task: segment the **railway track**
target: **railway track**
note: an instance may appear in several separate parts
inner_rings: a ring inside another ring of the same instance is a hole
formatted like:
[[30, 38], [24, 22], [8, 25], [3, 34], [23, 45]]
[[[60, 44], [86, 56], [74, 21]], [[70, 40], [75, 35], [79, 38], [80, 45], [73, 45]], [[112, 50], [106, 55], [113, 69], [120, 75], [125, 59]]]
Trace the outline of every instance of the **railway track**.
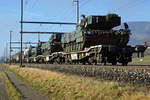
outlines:
[[[104, 68], [115, 68], [118, 69], [116, 68], [125, 69], [145, 69], [150, 70], [150, 63], [129, 63], [128, 66], [122, 66], [121, 64], [115, 65], [116, 66], [109, 64], [111, 65], [107, 64], [109, 65], [103, 65], [99, 64], [95, 65], [90, 65], [86, 64], [88, 65], [76, 64], [43, 64], [29, 63], [24, 63], [23, 66], [28, 67], [38, 68], [43, 69], [47, 69], [57, 66], [58, 67], [59, 66], [61, 68], [65, 66], [68, 67], [72, 66], [70, 67], [76, 67], [80, 68], [82, 66], [89, 68], [87, 67], [93, 67], [93, 68], [97, 67]], [[14, 65], [21, 65], [18, 63], [14, 63]]]
[[[65, 66], [69, 66], [67, 67], [72, 66], [79, 66], [77, 67], [83, 66], [90, 67], [88, 66], [92, 67], [90, 66], [97, 67], [112, 68], [117, 68], [132, 69], [150, 69], [150, 64], [149, 63], [145, 64], [135, 63], [128, 64], [128, 66], [122, 66], [121, 64], [119, 65], [120, 64], [113, 66], [115, 65], [109, 65], [109, 64], [104, 66], [104, 65], [99, 64], [95, 65], [87, 65], [77, 64], [79, 65], [71, 64], [37, 64], [33, 63], [27, 64], [26, 63], [24, 64], [26, 67], [31, 66], [39, 68], [37, 67], [42, 68], [44, 68], [54, 66], [61, 66], [59, 67]], [[17, 65], [19, 65], [18, 63]]]
[[78, 75], [84, 77], [93, 77], [97, 79], [101, 79], [105, 80], [121, 82], [126, 83], [130, 83], [135, 85], [136, 84], [148, 87], [149, 89], [150, 87], [150, 65], [148, 64], [129, 64], [129, 66], [123, 66], [119, 65], [115, 66], [107, 65], [109, 66], [92, 65], [68, 65], [62, 64], [64, 65], [54, 64], [25, 64], [26, 67], [33, 68], [39, 68], [39, 69], [52, 71], [61, 72], [65, 73]]

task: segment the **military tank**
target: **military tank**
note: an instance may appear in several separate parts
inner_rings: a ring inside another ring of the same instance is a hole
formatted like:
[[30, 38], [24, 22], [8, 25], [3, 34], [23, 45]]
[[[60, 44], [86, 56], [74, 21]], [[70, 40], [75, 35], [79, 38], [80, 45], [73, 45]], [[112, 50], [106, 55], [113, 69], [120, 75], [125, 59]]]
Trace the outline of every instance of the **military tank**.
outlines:
[[105, 16], [91, 16], [85, 17], [83, 14], [83, 19], [77, 24], [76, 29], [75, 31], [66, 33], [56, 34], [52, 35], [49, 41], [44, 43], [39, 43], [35, 51], [37, 51], [40, 53], [36, 53], [36, 57], [35, 54], [31, 54], [30, 58], [34, 58], [36, 62], [45, 63], [56, 63], [54, 62], [61, 63], [74, 63], [81, 64], [79, 63], [86, 64], [94, 64], [101, 63], [105, 65], [110, 62], [113, 65], [117, 65], [115, 64], [120, 63], [125, 66], [126, 65], [130, 62], [132, 61], [132, 54], [135, 53], [142, 53], [146, 50], [147, 46], [146, 44], [144, 45], [136, 46], [128, 45], [131, 33], [127, 24], [125, 22], [124, 25], [124, 29], [114, 30], [113, 28], [117, 26], [121, 25], [121, 17], [116, 14], [109, 14]]
[[49, 60], [49, 57], [52, 53], [57, 52], [63, 51], [63, 49], [61, 45], [61, 41], [62, 35], [64, 33], [60, 33], [58, 34], [54, 34], [50, 37], [49, 41], [45, 42], [43, 42], [39, 41], [36, 47], [32, 46], [31, 46], [25, 50], [24, 56], [25, 54], [24, 62], [31, 63], [35, 63], [33, 62], [38, 63], [45, 63], [50, 60], [51, 62], [55, 62], [51, 60], [54, 59], [55, 58], [53, 55], [53, 58], [51, 56]]
[[118, 62], [123, 64], [121, 65], [127, 65], [129, 61], [130, 63], [132, 60], [132, 53], [137, 52], [144, 52], [139, 49], [140, 48], [145, 51], [146, 47], [147, 46], [133, 46], [127, 45], [129, 41], [131, 33], [127, 24], [125, 22], [124, 25], [125, 29], [114, 30], [113, 28], [117, 26], [121, 25], [121, 17], [116, 14], [109, 14], [105, 16], [89, 16], [87, 17], [83, 16], [83, 19], [79, 22], [75, 31], [71, 33], [67, 34], [69, 33], [64, 34], [63, 38], [62, 39], [62, 46], [64, 50], [65, 53], [67, 53], [66, 58], [70, 60], [68, 61], [74, 62], [72, 61], [78, 62], [82, 62], [83, 64], [87, 63], [89, 64], [96, 63], [94, 64], [100, 63], [104, 63], [102, 64], [106, 65], [106, 63], [112, 63], [112, 65], [116, 65], [117, 63]]
[[[127, 29], [113, 30], [113, 28], [120, 25], [121, 23], [121, 19], [118, 15], [114, 14], [109, 14], [105, 16], [90, 16], [81, 20], [77, 26], [77, 27], [76, 31], [73, 32], [68, 34], [64, 34], [63, 39], [62, 37], [62, 42], [64, 49], [65, 52], [69, 52], [76, 51], [84, 50], [84, 48], [88, 48], [92, 46], [99, 45], [116, 45], [120, 46], [127, 45], [127, 44], [129, 40], [130, 30]], [[84, 20], [86, 21], [83, 21]]]

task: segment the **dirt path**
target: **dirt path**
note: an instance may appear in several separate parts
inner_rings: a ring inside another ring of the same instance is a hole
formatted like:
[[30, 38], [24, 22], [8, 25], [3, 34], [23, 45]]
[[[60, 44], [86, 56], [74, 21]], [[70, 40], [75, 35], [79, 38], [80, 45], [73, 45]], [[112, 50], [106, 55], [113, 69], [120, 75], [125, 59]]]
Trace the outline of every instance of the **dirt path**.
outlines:
[[19, 79], [11, 72], [10, 71], [6, 71], [7, 75], [9, 79], [16, 88], [22, 95], [24, 100], [48, 100], [48, 97], [46, 97], [42, 95], [33, 89], [29, 86], [24, 83]]
[[9, 100], [8, 97], [8, 95], [4, 85], [0, 77], [0, 100]]
[[[10, 71], [6, 69], [7, 68], [3, 66], [5, 65], [0, 65], [0, 74], [2, 71], [5, 72], [8, 77], [8, 78], [20, 94], [22, 95], [23, 99], [24, 100], [49, 100], [48, 97], [42, 95], [38, 92], [23, 82]], [[0, 78], [0, 100], [9, 100], [8, 97], [7, 92], [6, 92], [4, 84], [2, 84], [2, 80]]]
[[29, 86], [27, 85], [19, 79], [11, 72], [7, 70], [6, 73], [9, 79], [18, 91], [19, 93], [20, 91], [20, 93], [23, 97], [24, 100], [49, 100], [48, 97], [42, 95], [38, 92], [33, 89]]
[[[1, 78], [0, 79], [0, 100], [9, 100], [8, 97], [8, 95], [4, 85]], [[1, 76], [1, 72], [4, 71], [2, 69], [2, 65], [0, 65], [0, 74]]]

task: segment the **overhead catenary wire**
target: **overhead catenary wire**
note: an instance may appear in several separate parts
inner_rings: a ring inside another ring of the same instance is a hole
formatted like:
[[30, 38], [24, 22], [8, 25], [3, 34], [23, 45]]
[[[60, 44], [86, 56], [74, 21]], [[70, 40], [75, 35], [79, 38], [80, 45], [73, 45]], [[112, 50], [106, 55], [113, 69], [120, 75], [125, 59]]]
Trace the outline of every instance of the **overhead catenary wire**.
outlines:
[[64, 12], [63, 16], [64, 14], [63, 18], [70, 20], [73, 20], [75, 17], [75, 9], [76, 5], [75, 7], [74, 2], [76, 2], [76, 0], [73, 0], [72, 4], [73, 2], [71, 9], [66, 8], [68, 9]]
[[87, 0], [80, 0], [80, 4], [81, 4]]
[[[23, 14], [24, 9], [23, 11], [24, 7], [23, 8], [24, 4], [23, 0], [21, 0], [21, 22], [20, 20], [21, 26], [21, 33], [20, 31], [21, 35], [21, 41], [20, 39], [21, 43], [21, 56], [20, 65], [22, 68], [22, 62], [23, 64], [22, 57], [23, 49], [22, 51], [23, 44], [22, 46], [23, 38], [23, 24], [27, 23], [34, 24], [64, 24], [68, 25], [71, 24], [71, 25], [75, 23], [64, 23], [60, 22], [62, 23], [56, 22], [36, 22], [28, 21], [24, 21], [23, 17], [24, 13]], [[77, 24], [79, 20], [79, 0], [75, 0], [77, 1], [73, 1], [76, 2], [77, 10], [77, 23], [74, 24]], [[30, 33], [31, 33], [31, 32], [30, 31]], [[40, 33], [41, 33], [41, 32], [40, 31]]]
[[[80, 6], [81, 9], [87, 9], [87, 7], [86, 6], [93, 0], [83, 0], [85, 1], [81, 3]], [[90, 7], [90, 9], [91, 9], [91, 8]]]
[[[30, 13], [30, 12], [31, 11], [35, 8], [39, 2], [39, 0], [24, 0], [24, 15], [27, 15], [29, 17], [27, 18], [32, 18], [32, 16], [39, 17], [37, 18], [45, 19], [49, 20], [49, 17], [39, 14], [35, 13], [37, 12], [32, 13], [34, 12]], [[29, 11], [27, 10], [31, 10]]]
[[[84, 6], [89, 3], [88, 2], [90, 2], [90, 0], [84, 0], [85, 1], [80, 3], [81, 9]], [[92, 1], [92, 0], [91, 1]]]
[[74, 7], [73, 9], [73, 5], [71, 9], [66, 8], [66, 10], [63, 10], [65, 11], [61, 14], [64, 15], [59, 17], [63, 17], [65, 19], [69, 19], [69, 16], [72, 15], [73, 15]]
[[[73, 15], [74, 14], [74, 9], [73, 6], [72, 7], [69, 6], [70, 8], [69, 9], [65, 7], [66, 9], [62, 9], [64, 11], [58, 12], [58, 14], [54, 16], [60, 16], [60, 19], [62, 19], [63, 18], [65, 20], [66, 19], [66, 20], [71, 20], [71, 21], [74, 21], [72, 20], [74, 18], [74, 15]], [[30, 0], [30, 1], [29, 0], [26, 0], [27, 3], [26, 3], [26, 6], [28, 6], [30, 9], [32, 10], [38, 2], [39, 0]], [[33, 14], [34, 14], [34, 16], [37, 16], [41, 18], [44, 19], [44, 18], [49, 19], [49, 17], [46, 16], [44, 16], [43, 17], [41, 15], [36, 15], [34, 13], [25, 12], [27, 15], [29, 15], [29, 16], [33, 16]], [[33, 4], [32, 1], [37, 1], [35, 5], [32, 6], [30, 3], [32, 3]], [[53, 29], [54, 30], [54, 28], [56, 29], [55, 27], [57, 27], [57, 26], [51, 25], [50, 29]], [[30, 8], [30, 6], [32, 7]], [[34, 7], [33, 6], [34, 6]], [[71, 8], [71, 9], [70, 9]], [[28, 17], [29, 18], [29, 17]], [[32, 17], [31, 17], [32, 18]]]
[[120, 11], [122, 9], [128, 8], [127, 9], [136, 7], [138, 3], [142, 3], [146, 1], [147, 0], [134, 0], [131, 2], [129, 2], [115, 9], [115, 11]]
[[35, 2], [33, 2], [33, 6], [32, 4], [31, 9], [34, 9], [37, 5], [39, 1], [40, 0], [35, 0]]
[[32, 0], [28, 1], [30, 0], [25, 0], [25, 6], [24, 4], [25, 8], [29, 8], [31, 10], [35, 8], [33, 7], [37, 7], [36, 6], [39, 1], [40, 0]]

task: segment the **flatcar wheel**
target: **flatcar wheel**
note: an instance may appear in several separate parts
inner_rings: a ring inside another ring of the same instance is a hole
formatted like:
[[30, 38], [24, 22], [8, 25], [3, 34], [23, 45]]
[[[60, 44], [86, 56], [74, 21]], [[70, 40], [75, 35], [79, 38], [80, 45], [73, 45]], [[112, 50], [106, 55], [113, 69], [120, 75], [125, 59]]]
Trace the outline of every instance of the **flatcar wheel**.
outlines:
[[102, 66], [105, 66], [107, 63], [107, 57], [103, 57], [102, 60]]
[[94, 65], [97, 65], [97, 61], [95, 59], [94, 61]]
[[89, 62], [86, 62], [89, 64], [87, 65], [91, 65], [93, 63]]
[[102, 66], [105, 66], [106, 64], [106, 62], [102, 63]]
[[112, 65], [117, 65], [117, 62], [112, 62]]
[[127, 66], [128, 64], [128, 62], [123, 62], [122, 64], [123, 66]]
[[83, 65], [87, 64], [85, 63], [87, 62], [82, 62]]

